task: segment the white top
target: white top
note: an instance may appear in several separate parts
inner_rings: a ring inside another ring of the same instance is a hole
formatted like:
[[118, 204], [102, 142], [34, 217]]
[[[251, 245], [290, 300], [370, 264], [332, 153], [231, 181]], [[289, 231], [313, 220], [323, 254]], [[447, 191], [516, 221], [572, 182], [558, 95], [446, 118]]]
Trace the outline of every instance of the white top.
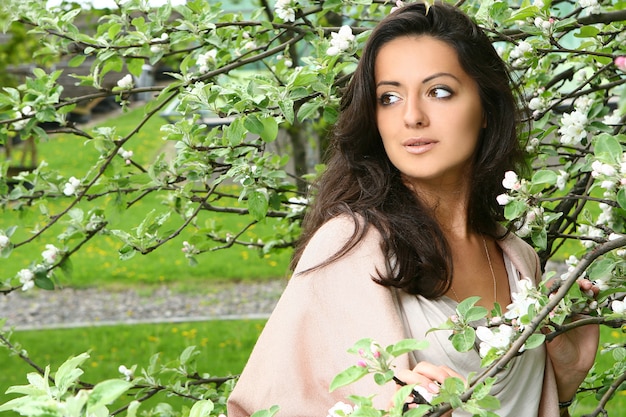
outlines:
[[[447, 330], [438, 330], [425, 334], [429, 329], [439, 326], [456, 313], [457, 302], [445, 296], [432, 300], [398, 291], [398, 295], [404, 321], [408, 323], [407, 336], [420, 340], [429, 340], [429, 348], [413, 352], [411, 359], [414, 365], [421, 361], [427, 361], [436, 365], [446, 365], [465, 377], [471, 372], [481, 373], [480, 359], [477, 343], [472, 351], [464, 352], [456, 352], [448, 338], [451, 332]], [[494, 412], [500, 416], [537, 417], [545, 366], [546, 349], [542, 346], [526, 351], [512, 360], [507, 367], [497, 375], [497, 380], [492, 389], [491, 394], [498, 398], [502, 407]], [[504, 258], [511, 292], [519, 292], [519, 274], [505, 253]], [[460, 410], [454, 410], [453, 417], [471, 416], [471, 414]]]

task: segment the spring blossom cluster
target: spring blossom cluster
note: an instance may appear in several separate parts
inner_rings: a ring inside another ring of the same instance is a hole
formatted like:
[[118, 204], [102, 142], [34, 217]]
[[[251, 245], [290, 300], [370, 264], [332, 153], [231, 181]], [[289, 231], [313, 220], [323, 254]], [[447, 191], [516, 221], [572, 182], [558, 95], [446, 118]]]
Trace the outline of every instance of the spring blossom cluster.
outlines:
[[217, 54], [217, 49], [212, 49], [202, 54], [198, 55], [196, 62], [198, 69], [199, 73], [204, 73], [209, 71], [211, 67], [210, 64], [215, 62]]
[[63, 190], [63, 194], [67, 196], [71, 196], [75, 194], [80, 184], [80, 180], [72, 176], [64, 186]]
[[349, 49], [354, 41], [355, 37], [350, 26], [344, 24], [337, 33], [331, 33], [331, 37], [330, 46], [327, 51], [327, 54], [331, 56], [339, 55], [341, 53]]
[[8, 236], [0, 234], [0, 250], [1, 250], [9, 246], [10, 242], [10, 238]]
[[354, 412], [354, 408], [349, 404], [339, 401], [332, 407], [328, 411], [328, 417], [345, 417], [350, 415]]
[[23, 269], [19, 271], [18, 270], [17, 276], [19, 280], [19, 281], [22, 285], [22, 291], [26, 291], [34, 287], [34, 272], [29, 269]]
[[132, 88], [134, 83], [133, 78], [131, 74], [126, 74], [125, 76], [120, 79], [117, 83], [117, 87], [124, 89], [130, 89]]
[[275, 11], [277, 15], [281, 19], [286, 22], [295, 22], [295, 8], [297, 4], [292, 0], [277, 0], [275, 6]]

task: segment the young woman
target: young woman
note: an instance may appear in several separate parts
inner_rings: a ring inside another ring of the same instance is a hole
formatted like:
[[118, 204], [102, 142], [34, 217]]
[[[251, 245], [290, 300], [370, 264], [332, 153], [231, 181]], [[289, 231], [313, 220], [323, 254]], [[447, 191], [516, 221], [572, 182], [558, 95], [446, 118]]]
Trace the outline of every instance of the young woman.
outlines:
[[[398, 359], [398, 378], [408, 383], [418, 383], [433, 394], [448, 376], [464, 377], [481, 367], [478, 352], [456, 353], [445, 332], [425, 332], [453, 315], [458, 302], [470, 296], [481, 296], [480, 304], [490, 309], [495, 302], [507, 307], [521, 279], [528, 277], [536, 282], [541, 276], [538, 258], [532, 248], [498, 224], [503, 215], [495, 197], [504, 191], [501, 182], [506, 171], [523, 169], [522, 157], [517, 137], [518, 111], [506, 67], [483, 32], [462, 11], [440, 2], [429, 7], [417, 2], [394, 11], [373, 30], [342, 103], [341, 115], [336, 126], [327, 168], [317, 187], [316, 200], [305, 218], [302, 240], [295, 253], [293, 277], [264, 330], [229, 401], [229, 417], [248, 415], [273, 405], [280, 406], [279, 416], [324, 416], [332, 405], [352, 394], [374, 396], [375, 405], [386, 408], [396, 387], [377, 385], [369, 378], [329, 394], [328, 387], [334, 376], [355, 362], [345, 351], [361, 338], [372, 338], [384, 346], [408, 337], [430, 340], [429, 348]], [[568, 414], [558, 405], [571, 399], [592, 365], [599, 340], [596, 326], [561, 335], [544, 348], [533, 349], [516, 358], [508, 369], [500, 374], [492, 392], [502, 403], [497, 415], [523, 417]]]

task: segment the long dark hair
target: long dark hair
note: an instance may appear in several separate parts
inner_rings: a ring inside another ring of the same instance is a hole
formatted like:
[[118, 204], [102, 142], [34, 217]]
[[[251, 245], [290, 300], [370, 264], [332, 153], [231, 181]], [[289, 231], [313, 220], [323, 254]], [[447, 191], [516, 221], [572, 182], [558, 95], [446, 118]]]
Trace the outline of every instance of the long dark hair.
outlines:
[[468, 226], [472, 231], [497, 238], [503, 237], [497, 222], [503, 219], [502, 207], [496, 202], [496, 196], [504, 191], [501, 181], [506, 171], [523, 166], [523, 157], [518, 139], [519, 113], [508, 70], [483, 31], [465, 14], [453, 6], [441, 2], [430, 6], [420, 3], [413, 3], [400, 8], [386, 17], [372, 31], [351, 81], [342, 98], [340, 116], [332, 135], [326, 170], [318, 182], [316, 197], [303, 222], [303, 232], [292, 262], [294, 267], [310, 238], [323, 223], [338, 215], [353, 216], [356, 228], [352, 237], [340, 251], [320, 267], [347, 254], [373, 225], [382, 235], [382, 249], [389, 259], [395, 259], [393, 266], [373, 277], [381, 284], [401, 288], [407, 292], [431, 298], [443, 295], [450, 288], [452, 277], [452, 261], [449, 247], [441, 228], [432, 215], [432, 211], [404, 183], [400, 174], [387, 157], [376, 125], [375, 60], [381, 47], [397, 37], [411, 35], [433, 37], [446, 43], [456, 50], [462, 69], [476, 81], [486, 120], [486, 126], [479, 141], [472, 166], [468, 212]]

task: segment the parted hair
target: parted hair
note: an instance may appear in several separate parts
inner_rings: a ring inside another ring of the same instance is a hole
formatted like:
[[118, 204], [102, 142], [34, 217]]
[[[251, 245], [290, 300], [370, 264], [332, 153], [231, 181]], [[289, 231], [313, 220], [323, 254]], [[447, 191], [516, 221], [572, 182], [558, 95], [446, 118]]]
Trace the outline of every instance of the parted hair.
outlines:
[[497, 53], [487, 35], [464, 13], [452, 5], [437, 3], [429, 6], [422, 3], [412, 3], [398, 9], [386, 17], [374, 28], [367, 41], [357, 67], [340, 103], [340, 115], [333, 130], [326, 160], [326, 169], [312, 189], [313, 202], [303, 221], [303, 230], [292, 260], [292, 267], [296, 265], [305, 247], [317, 229], [331, 218], [342, 215], [352, 216], [356, 227], [354, 233], [341, 250], [316, 268], [321, 267], [337, 260], [351, 250], [372, 226], [382, 234], [382, 249], [389, 260], [389, 267], [373, 278], [382, 285], [400, 288], [409, 293], [434, 298], [446, 293], [452, 281], [452, 259], [448, 243], [431, 210], [404, 183], [400, 173], [386, 155], [376, 123], [375, 59], [382, 46], [394, 39], [403, 36], [428, 36], [444, 42], [456, 50], [461, 67], [477, 84], [486, 122], [472, 162], [468, 216], [469, 230], [497, 238], [503, 238], [498, 222], [503, 220], [503, 210], [496, 200], [497, 195], [504, 192], [501, 182], [507, 170], [524, 168], [523, 156], [518, 138], [520, 112], [507, 67]]

